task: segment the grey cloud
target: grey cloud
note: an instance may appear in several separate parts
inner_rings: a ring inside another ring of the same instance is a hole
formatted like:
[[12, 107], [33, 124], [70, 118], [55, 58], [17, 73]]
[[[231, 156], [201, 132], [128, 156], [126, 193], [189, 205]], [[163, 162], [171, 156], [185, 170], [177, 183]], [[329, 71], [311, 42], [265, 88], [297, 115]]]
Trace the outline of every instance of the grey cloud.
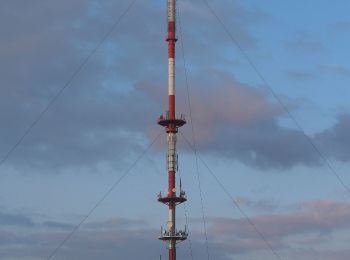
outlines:
[[[123, 166], [127, 157], [139, 151], [157, 129], [156, 118], [166, 107], [166, 47], [163, 40], [165, 36], [164, 29], [161, 25], [165, 14], [157, 2], [150, 5], [140, 1], [96, 54], [44, 117], [33, 129], [6, 163], [23, 172], [58, 172], [68, 169], [101, 169], [101, 164], [109, 169]], [[190, 66], [193, 113], [199, 147], [201, 151], [241, 161], [250, 166], [262, 168], [288, 168], [298, 165], [318, 165], [320, 160], [299, 131], [281, 126], [278, 121], [283, 112], [280, 107], [270, 102], [267, 93], [235, 80], [231, 74], [219, 69], [219, 64], [228, 63], [226, 49], [231, 43], [212, 21], [210, 15], [200, 1], [180, 3], [184, 25], [183, 30], [184, 40]], [[3, 156], [19, 138], [73, 71], [122, 11], [128, 1], [117, 2], [107, 1], [97, 4], [93, 1], [76, 1], [72, 6], [63, 1], [51, 5], [36, 2], [29, 6], [19, 6], [17, 1], [3, 4], [1, 19], [5, 25], [10, 20], [14, 29], [7, 32], [9, 36], [1, 39], [3, 44], [0, 68], [5, 72], [1, 79], [0, 116], [5, 125], [0, 130], [2, 144], [0, 152]], [[256, 48], [257, 44], [250, 32], [250, 27], [267, 19], [262, 12], [246, 10], [237, 1], [224, 9], [215, 0], [213, 4], [227, 24], [243, 31], [235, 32], [246, 47]], [[183, 77], [179, 72], [178, 113], [188, 113]], [[218, 48], [212, 48], [210, 41], [202, 40], [206, 37], [217, 39]], [[301, 34], [298, 39], [306, 38], [300, 42], [309, 42], [308, 36]], [[141, 31], [140, 24], [148, 24]], [[190, 128], [184, 128], [186, 135]], [[203, 74], [211, 76], [203, 79]]]
[[342, 33], [350, 31], [350, 22], [348, 21], [340, 21], [336, 23], [333, 26], [334, 29], [338, 30]]
[[245, 206], [256, 210], [260, 212], [263, 211], [268, 212], [272, 212], [278, 209], [279, 207], [278, 203], [274, 201], [268, 200], [254, 200], [250, 198], [246, 197], [238, 197], [234, 199], [236, 200], [236, 202]]
[[[314, 234], [318, 235], [330, 233], [350, 228], [350, 223], [349, 219], [350, 213], [350, 207], [348, 204], [329, 200], [320, 200], [316, 201], [311, 201], [303, 203], [301, 210], [292, 212], [258, 215], [252, 219], [252, 220], [262, 233], [269, 239], [282, 239], [297, 235]], [[211, 231], [216, 233], [220, 237], [231, 236], [233, 235], [244, 239], [256, 237], [256, 233], [245, 219], [234, 219], [220, 218], [212, 221]]]
[[0, 225], [6, 230], [11, 229], [26, 228], [28, 232], [28, 230], [33, 230], [37, 228], [52, 229], [59, 229], [66, 230], [73, 229], [74, 225], [67, 223], [50, 220], [39, 221], [38, 216], [28, 213], [15, 213], [8, 210], [4, 210], [0, 210]]
[[18, 214], [1, 211], [0, 212], [0, 225], [3, 226], [8, 226], [27, 227], [34, 227], [35, 225], [34, 221], [30, 218], [22, 214]]
[[[138, 259], [142, 258], [149, 259], [157, 259], [161, 253], [165, 257], [164, 243], [157, 239], [160, 230], [151, 228], [147, 222], [143, 220], [122, 218], [116, 217], [114, 218], [98, 221], [88, 222], [81, 227], [65, 244], [56, 254], [54, 258], [71, 259]], [[45, 258], [60, 244], [76, 226], [68, 222], [48, 220], [41, 221], [37, 220], [32, 216], [26, 216], [18, 214], [0, 213], [0, 225], [4, 228], [0, 232], [0, 259], [19, 259], [28, 260]], [[193, 254], [199, 258], [205, 258], [205, 254], [203, 241], [193, 238], [192, 239]], [[228, 260], [224, 252], [220, 251], [218, 246], [214, 244], [211, 250], [211, 254], [215, 259], [224, 260]], [[182, 259], [191, 259], [188, 249], [188, 245], [184, 243], [178, 247], [178, 256]]]
[[[150, 229], [126, 230], [104, 230], [91, 231], [81, 230], [76, 233], [57, 253], [55, 257], [59, 259], [75, 260], [84, 259], [157, 259], [161, 253], [165, 257], [164, 243], [157, 239], [158, 230]], [[6, 243], [2, 243], [0, 257], [4, 258], [9, 257], [17, 257], [24, 260], [44, 258], [64, 239], [67, 234], [62, 232], [51, 232], [43, 231], [25, 235], [21, 234], [9, 234], [2, 236], [2, 240], [6, 240]], [[193, 254], [200, 259], [205, 258], [205, 253], [204, 246], [201, 241], [193, 239], [192, 242]], [[219, 247], [214, 244], [211, 248], [211, 256], [219, 260], [230, 260]], [[178, 246], [178, 257], [187, 260], [191, 259], [188, 249], [188, 245], [184, 243]]]
[[[274, 250], [288, 254], [295, 253], [292, 248], [298, 248], [301, 250], [295, 255], [302, 256], [306, 253], [310, 256], [310, 252], [305, 252], [314, 247], [317, 248], [327, 243], [334, 238], [330, 235], [350, 229], [350, 224], [349, 218], [350, 212], [350, 206], [346, 203], [338, 202], [330, 200], [306, 201], [299, 210], [285, 213], [280, 213], [257, 215], [250, 219], [268, 241]], [[233, 219], [225, 218], [209, 219], [209, 232], [213, 237], [215, 242], [222, 246], [227, 251], [237, 254], [244, 254], [261, 251], [267, 249], [266, 243], [260, 239], [260, 237], [251, 225], [243, 218], [237, 218]], [[322, 256], [321, 252], [313, 251], [314, 255]], [[326, 257], [322, 258], [319, 259], [329, 259]], [[339, 259], [342, 259], [339, 255]]]
[[[266, 93], [261, 91], [247, 86], [230, 79], [228, 80], [218, 80], [218, 85], [224, 87], [207, 87], [214, 92], [198, 92], [194, 95], [193, 108], [193, 114], [195, 122], [196, 136], [198, 140], [198, 147], [201, 152], [205, 152], [231, 159], [240, 161], [248, 165], [263, 169], [274, 168], [289, 168], [299, 164], [308, 165], [316, 165], [320, 162], [318, 156], [313, 150], [300, 131], [282, 126], [278, 123], [278, 119], [284, 112], [281, 107], [270, 102]], [[200, 100], [210, 100], [209, 104]], [[187, 136], [190, 134], [186, 132]]]
[[[153, 126], [156, 117], [165, 107], [166, 59], [165, 28], [161, 25], [166, 16], [159, 3], [146, 3], [139, 1], [110, 37], [97, 52], [77, 77], [44, 117], [33, 129], [6, 163], [17, 168], [22, 172], [57, 172], [67, 168], [92, 167], [103, 163], [118, 168], [123, 162], [125, 156], [139, 150], [149, 137], [148, 133], [158, 126]], [[4, 156], [46, 105], [92, 48], [99, 40], [126, 6], [128, 1], [106, 1], [98, 3], [94, 1], [76, 1], [72, 3], [65, 1], [47, 3], [37, 1], [25, 6], [18, 1], [2, 2], [0, 21], [6, 25], [6, 37], [1, 38], [1, 60], [0, 67], [5, 76], [1, 78], [0, 113], [1, 120], [7, 123], [0, 130], [2, 144], [0, 154]], [[219, 32], [208, 19], [209, 15], [200, 2], [191, 2], [183, 5], [183, 23], [189, 22], [188, 16], [196, 25], [183, 27], [183, 31], [188, 52], [193, 54], [190, 61], [198, 71], [204, 63], [214, 67], [226, 60], [226, 53], [217, 52], [209, 46], [203, 46], [210, 43], [202, 38], [216, 38], [223, 44], [216, 49], [221, 50], [229, 41], [223, 32]], [[264, 19], [262, 14], [244, 9], [238, 2], [234, 2], [233, 6], [219, 11], [229, 24], [234, 28], [241, 28], [236, 33], [245, 45], [253, 47], [255, 41], [249, 32], [249, 26]], [[157, 85], [157, 97], [152, 96]], [[206, 56], [211, 63], [203, 62]], [[198, 38], [198, 28], [203, 35]], [[140, 31], [140, 24], [146, 25]], [[236, 15], [232, 16], [232, 10]]]
[[[264, 169], [274, 168], [278, 169], [289, 168], [299, 164], [310, 166], [319, 164], [319, 160], [318, 156], [310, 145], [305, 140], [300, 131], [281, 127], [278, 124], [275, 120], [267, 120], [256, 123], [252, 128], [240, 127], [218, 130], [215, 142], [216, 148], [216, 152], [221, 153], [228, 158], [236, 159], [250, 165]], [[210, 146], [215, 145], [212, 142]]]
[[126, 229], [133, 228], [131, 229], [137, 228], [141, 228], [146, 226], [149, 224], [144, 220], [136, 220], [124, 218], [114, 218], [103, 221], [86, 223], [85, 228], [94, 229], [113, 229], [117, 228], [119, 229], [123, 228]]
[[[263, 169], [286, 169], [301, 165], [316, 167], [321, 165], [321, 158], [314, 148], [299, 129], [295, 129], [281, 125], [278, 120], [285, 113], [280, 106], [269, 101], [267, 94], [259, 90], [247, 86], [229, 78], [225, 79], [224, 74], [220, 74], [220, 81], [217, 74], [211, 72], [213, 82], [201, 83], [205, 90], [200, 90], [196, 86], [192, 91], [193, 101], [192, 99], [193, 114], [199, 151], [217, 156], [222, 156], [226, 158], [241, 161], [247, 165]], [[349, 114], [337, 117], [337, 122], [330, 128], [309, 136], [310, 140], [316, 144], [324, 155], [328, 155], [342, 161], [349, 161], [348, 128]], [[192, 136], [188, 129], [184, 129], [185, 136]], [[295, 108], [296, 104], [287, 105], [291, 111]], [[210, 103], [202, 101], [210, 99]]]
[[[135, 138], [128, 138], [140, 134], [140, 127], [148, 118], [140, 116], [146, 107], [152, 111], [153, 106], [142, 93], [121, 93], [124, 84], [132, 86], [126, 72], [133, 72], [123, 60], [129, 54], [122, 45], [127, 39], [122, 40], [110, 53], [115, 53], [115, 48], [122, 48], [115, 55], [122, 54], [119, 65], [106, 67], [104, 56], [108, 49], [108, 45], [95, 56], [72, 84], [25, 140], [8, 163], [27, 167], [56, 169], [86, 165], [94, 165], [102, 161], [112, 162], [141, 147]], [[22, 134], [30, 122], [35, 119], [54, 94], [64, 83], [82, 59], [87, 55], [86, 50], [90, 49], [103, 34], [111, 23], [95, 17], [91, 18], [87, 10], [90, 2], [76, 0], [73, 5], [65, 3], [47, 5], [37, 2], [27, 7], [9, 3], [2, 11], [6, 14], [1, 16], [5, 23], [12, 19], [18, 32], [8, 37], [12, 41], [4, 45], [2, 56], [9, 57], [2, 60], [2, 67], [6, 72], [2, 80], [2, 110], [1, 118], [8, 124], [0, 130], [3, 141], [1, 155], [5, 154]], [[126, 2], [109, 6], [118, 13]], [[118, 80], [114, 74], [123, 65], [123, 70], [119, 72]], [[26, 44], [25, 39], [33, 39], [36, 43]], [[133, 109], [132, 103], [141, 104]], [[26, 14], [21, 17], [16, 16], [21, 12]], [[136, 65], [145, 66], [136, 62], [130, 62]], [[135, 66], [136, 72], [142, 70]], [[135, 52], [134, 60], [138, 59]], [[96, 22], [93, 27], [89, 25]], [[89, 47], [84, 47], [83, 42]], [[54, 12], [50, 18], [50, 12]]]
[[333, 127], [315, 135], [315, 140], [318, 145], [322, 148], [322, 151], [327, 151], [326, 155], [334, 158], [338, 160], [346, 162], [350, 160], [350, 155], [349, 151], [350, 145], [350, 114], [344, 114], [339, 116], [337, 122]]
[[296, 34], [295, 38], [285, 42], [284, 44], [286, 48], [290, 49], [289, 50], [306, 53], [311, 53], [323, 51], [325, 50], [325, 48], [323, 44], [312, 36], [313, 35], [307, 32], [301, 31]]
[[[24, 243], [28, 245], [32, 245], [31, 241], [26, 238], [26, 234], [25, 236], [22, 232], [22, 236], [20, 238], [19, 235], [11, 231], [0, 231], [0, 248], [4, 248], [7, 246], [13, 245], [15, 244], [19, 245]], [[1, 257], [1, 252], [0, 255]]]
[[[258, 215], [250, 218], [258, 228], [262, 232], [273, 248], [283, 255], [293, 253], [301, 257], [310, 256], [310, 247], [317, 247], [326, 243], [332, 238], [326, 235], [350, 229], [350, 206], [346, 203], [329, 200], [305, 201], [299, 209], [288, 212]], [[95, 259], [99, 258], [108, 259], [137, 259], [141, 258], [150, 259], [156, 258], [161, 254], [165, 255], [164, 246], [157, 238], [160, 230], [151, 228], [147, 223], [142, 223], [138, 220], [118, 218], [88, 223], [82, 226], [56, 255], [57, 259]], [[244, 218], [230, 218], [207, 218], [210, 252], [212, 258], [222, 260], [226, 260], [245, 255], [252, 255], [266, 251], [270, 254], [265, 242], [264, 243]], [[17, 257], [24, 260], [36, 258], [44, 258], [64, 239], [69, 231], [55, 228], [45, 229], [41, 226], [28, 232], [0, 232], [0, 257]], [[202, 232], [192, 227], [191, 232], [191, 238], [194, 258], [202, 259], [206, 257], [204, 242], [196, 235]], [[188, 249], [188, 244], [182, 243], [178, 248], [178, 256], [185, 260], [191, 259]], [[341, 255], [336, 255], [331, 259], [342, 260]], [[296, 252], [291, 248], [299, 248], [300, 251]], [[328, 255], [330, 251], [322, 250]], [[317, 256], [322, 252], [315, 251]]]
[[[271, 252], [267, 251], [267, 245], [266, 244], [263, 240], [259, 239], [240, 239], [230, 238], [225, 241], [221, 241], [221, 243], [217, 243], [220, 245], [221, 250], [225, 251], [234, 256], [235, 255], [240, 255], [240, 256], [251, 253], [256, 252], [266, 251], [269, 253], [269, 258], [271, 253]], [[286, 244], [281, 241], [273, 240], [275, 241], [269, 241], [269, 242], [271, 246], [275, 251], [286, 248], [287, 246]]]
[[74, 225], [60, 222], [54, 221], [44, 221], [41, 225], [46, 228], [60, 229], [67, 230], [72, 230], [74, 227]]
[[317, 77], [314, 74], [306, 71], [299, 71], [291, 70], [286, 72], [287, 75], [290, 79], [298, 81], [307, 81], [315, 79]]
[[350, 69], [340, 65], [334, 64], [321, 64], [323, 65], [319, 65], [319, 67], [318, 67], [321, 72], [324, 72], [334, 74], [345, 77], [350, 77]]

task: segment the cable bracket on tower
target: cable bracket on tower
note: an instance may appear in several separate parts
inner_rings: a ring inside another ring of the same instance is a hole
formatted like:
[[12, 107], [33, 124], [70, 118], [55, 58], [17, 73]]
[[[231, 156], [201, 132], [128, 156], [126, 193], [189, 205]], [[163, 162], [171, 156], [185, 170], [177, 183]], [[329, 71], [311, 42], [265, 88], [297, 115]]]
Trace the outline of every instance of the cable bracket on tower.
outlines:
[[161, 115], [158, 119], [158, 124], [164, 127], [166, 127], [166, 131], [167, 133], [170, 132], [171, 129], [175, 129], [175, 132], [177, 132], [177, 130], [180, 126], [181, 127], [186, 124], [186, 122], [185, 115], [181, 114], [180, 118], [175, 118], [171, 119], [168, 114], [167, 112], [166, 115]]
[[161, 228], [161, 233], [159, 237], [159, 240], [168, 241], [168, 240], [183, 241], [187, 239], [188, 235], [187, 227], [185, 225], [185, 229], [183, 230], [177, 230], [171, 231]]
[[169, 203], [173, 202], [177, 204], [177, 205], [183, 203], [187, 201], [187, 199], [186, 195], [184, 191], [181, 191], [179, 195], [180, 196], [169, 196], [163, 197], [161, 193], [161, 191], [158, 195], [158, 201], [164, 204], [169, 205]]

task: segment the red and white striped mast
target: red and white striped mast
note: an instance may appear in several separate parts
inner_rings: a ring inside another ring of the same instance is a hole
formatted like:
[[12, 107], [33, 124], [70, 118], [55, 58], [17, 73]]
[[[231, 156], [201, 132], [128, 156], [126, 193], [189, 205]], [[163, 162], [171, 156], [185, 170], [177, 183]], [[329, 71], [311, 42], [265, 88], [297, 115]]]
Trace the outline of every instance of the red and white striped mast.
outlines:
[[160, 192], [158, 196], [158, 201], [168, 205], [168, 214], [167, 229], [161, 229], [161, 234], [159, 239], [167, 242], [169, 256], [169, 260], [176, 260], [176, 246], [177, 242], [186, 240], [188, 235], [187, 230], [176, 230], [176, 205], [177, 205], [186, 201], [185, 192], [182, 191], [180, 181], [180, 190], [177, 194], [176, 187], [176, 173], [178, 165], [176, 147], [178, 128], [184, 125], [186, 122], [183, 116], [176, 118], [175, 109], [175, 45], [177, 40], [176, 37], [176, 0], [167, 0], [167, 9], [168, 31], [167, 41], [168, 43], [168, 110], [165, 115], [161, 115], [157, 123], [165, 128], [167, 135], [167, 142], [168, 146], [167, 157], [168, 183], [168, 188], [167, 195], [163, 197]]

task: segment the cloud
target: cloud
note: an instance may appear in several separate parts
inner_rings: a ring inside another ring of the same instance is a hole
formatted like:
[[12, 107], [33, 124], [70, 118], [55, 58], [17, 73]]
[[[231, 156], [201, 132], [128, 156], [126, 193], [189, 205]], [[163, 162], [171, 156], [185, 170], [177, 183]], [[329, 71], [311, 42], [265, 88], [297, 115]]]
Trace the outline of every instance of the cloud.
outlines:
[[[261, 90], [245, 85], [221, 73], [217, 74], [212, 72], [212, 78], [215, 83], [209, 81], [200, 85], [206, 90], [200, 91], [198, 87], [192, 88], [192, 99], [193, 115], [197, 141], [200, 152], [208, 153], [212, 155], [239, 161], [249, 166], [261, 169], [288, 169], [300, 165], [315, 167], [321, 165], [321, 158], [300, 130], [281, 125], [278, 119], [285, 116], [285, 111], [277, 104], [270, 101], [268, 95]], [[314, 143], [326, 157], [330, 156], [337, 160], [345, 162], [349, 162], [349, 141], [350, 115], [346, 113], [338, 116], [334, 125], [313, 135], [309, 135], [310, 140]], [[287, 104], [289, 110], [293, 111], [295, 104]], [[189, 129], [183, 130], [187, 137], [191, 136]], [[210, 99], [210, 103], [202, 101]]]
[[319, 66], [319, 70], [322, 72], [330, 73], [333, 74], [345, 77], [350, 77], [350, 69], [340, 65], [334, 64], [324, 64]]
[[[200, 152], [206, 152], [214, 155], [241, 161], [247, 165], [263, 169], [274, 168], [289, 168], [299, 164], [306, 165], [317, 165], [319, 161], [318, 156], [313, 150], [300, 131], [282, 126], [278, 123], [278, 118], [284, 114], [280, 106], [269, 101], [268, 95], [260, 90], [249, 87], [231, 79], [215, 81], [218, 76], [212, 73], [216, 86], [204, 87], [207, 91], [199, 91], [197, 88], [195, 94], [192, 93], [193, 99], [193, 114], [195, 125], [197, 142]], [[210, 100], [210, 103], [203, 101], [204, 100]], [[221, 73], [219, 78], [224, 78]], [[188, 137], [191, 133], [186, 133]]]
[[[40, 171], [45, 172], [59, 172], [67, 168], [94, 167], [103, 164], [119, 168], [125, 157], [140, 150], [148, 140], [148, 134], [151, 130], [158, 114], [165, 108], [166, 59], [165, 28], [161, 26], [165, 18], [164, 6], [159, 3], [148, 4], [139, 1], [65, 91], [5, 163], [18, 169], [22, 172]], [[72, 4], [66, 1], [56, 2], [51, 5], [34, 2], [29, 5], [21, 5], [17, 0], [2, 4], [1, 13], [1, 22], [8, 25], [1, 40], [1, 58], [0, 69], [4, 72], [0, 82], [2, 86], [0, 98], [0, 116], [7, 126], [0, 129], [2, 145], [0, 149], [1, 156], [5, 155], [22, 135], [29, 124], [36, 118], [113, 23], [127, 5], [129, 1], [106, 1], [97, 4], [93, 1], [76, 1]], [[227, 61], [226, 52], [208, 51], [206, 38], [215, 36], [223, 44], [216, 49], [220, 50], [229, 42], [224, 33], [219, 33], [200, 2], [190, 2], [182, 5], [184, 25], [190, 20], [198, 22], [200, 26], [184, 26], [183, 31], [186, 38], [186, 44], [193, 68], [199, 68], [205, 64], [204, 59], [211, 60], [211, 67]], [[263, 14], [244, 9], [238, 2], [234, 2], [233, 6], [219, 11], [229, 24], [238, 25], [231, 28], [241, 28], [236, 33], [245, 45], [253, 47], [255, 40], [249, 30], [251, 25], [263, 19]], [[198, 29], [204, 34], [197, 38]], [[146, 25], [140, 31], [140, 24]], [[207, 55], [202, 55], [204, 48]], [[232, 10], [236, 15], [232, 16]]]
[[[20, 167], [48, 170], [85, 166], [93, 166], [103, 162], [113, 163], [118, 158], [120, 162], [125, 155], [140, 149], [140, 141], [146, 142], [140, 126], [149, 118], [141, 116], [146, 108], [156, 116], [155, 107], [143, 94], [128, 90], [127, 86], [133, 86], [134, 72], [142, 72], [141, 68], [134, 67], [135, 71], [124, 62], [131, 50], [140, 48], [131, 46], [123, 46], [130, 38], [120, 33], [122, 39], [111, 49], [110, 56], [116, 56], [117, 63], [107, 66], [106, 54], [111, 44], [107, 42], [88, 64], [76, 79], [22, 143], [20, 147], [7, 163]], [[2, 20], [15, 32], [2, 39], [3, 51], [1, 67], [5, 73], [1, 80], [2, 89], [1, 102], [1, 119], [7, 122], [6, 127], [1, 128], [2, 145], [1, 156], [6, 153], [24, 132], [27, 127], [45, 107], [53, 96], [69, 77], [77, 66], [102, 36], [111, 23], [102, 16], [90, 16], [89, 7], [94, 1], [75, 1], [73, 5], [62, 2], [51, 5], [42, 5], [38, 2], [28, 6], [19, 6], [15, 3], [6, 3], [6, 8], [2, 8]], [[110, 1], [107, 5], [118, 13], [124, 8], [127, 1], [114, 4]], [[146, 68], [145, 64], [134, 62], [139, 54], [135, 51], [129, 62]], [[144, 36], [151, 31], [151, 27], [144, 35], [135, 35], [133, 42], [138, 43], [135, 38]], [[22, 11], [25, 15], [17, 17]], [[141, 105], [132, 107], [133, 103]], [[106, 16], [112, 19], [111, 13]], [[27, 43], [30, 39], [34, 43]]]
[[[303, 257], [313, 255], [319, 255], [321, 259], [328, 259], [323, 255], [331, 255], [331, 251], [325, 248], [319, 250], [324, 244], [328, 244], [340, 231], [343, 233], [350, 229], [350, 204], [329, 200], [316, 200], [303, 202], [300, 207], [287, 212], [278, 212], [258, 215], [251, 217], [252, 221], [269, 242], [273, 248], [283, 255], [292, 253], [304, 259]], [[142, 257], [149, 259], [156, 258], [161, 254], [165, 255], [164, 246], [157, 238], [160, 230], [150, 227], [149, 223], [138, 220], [121, 218], [115, 218], [87, 223], [83, 225], [55, 256], [60, 259], [94, 259], [98, 258], [135, 259]], [[207, 219], [210, 254], [214, 259], [226, 260], [245, 255], [253, 255], [267, 250], [269, 258], [270, 253], [265, 243], [244, 218], [227, 218], [220, 217]], [[1, 257], [17, 257], [25, 260], [35, 258], [42, 258], [48, 255], [66, 236], [69, 231], [53, 227], [38, 226], [30, 231], [1, 231], [0, 236]], [[192, 226], [191, 231], [191, 238], [194, 257], [200, 259], [205, 258], [205, 246], [199, 235], [201, 231]], [[181, 244], [178, 248], [181, 259], [191, 259], [187, 242]], [[332, 259], [341, 260], [349, 253], [339, 245], [338, 253]], [[310, 248], [315, 248], [311, 253]], [[292, 248], [298, 248], [297, 252]]]
[[0, 226], [6, 230], [11, 229], [15, 229], [13, 230], [24, 228], [28, 231], [29, 230], [34, 230], [38, 228], [48, 229], [67, 230], [71, 230], [74, 226], [74, 225], [67, 223], [57, 221], [49, 220], [41, 221], [36, 218], [38, 217], [31, 214], [25, 213], [19, 212], [21, 213], [15, 213], [4, 209], [0, 211]]
[[[350, 228], [350, 204], [330, 200], [317, 200], [315, 201], [307, 201], [302, 204], [299, 210], [295, 211], [260, 215], [251, 218], [251, 220], [258, 229], [272, 246], [276, 250], [288, 249], [293, 247], [296, 241], [301, 241], [298, 246], [318, 246], [332, 238], [329, 235], [346, 230]], [[260, 238], [251, 225], [243, 218], [237, 218], [233, 219], [227, 218], [214, 218], [209, 220], [209, 232], [218, 240], [217, 243], [224, 242], [229, 251], [229, 244], [224, 241], [235, 241], [234, 243], [230, 243], [232, 252], [245, 253], [266, 248], [266, 244]], [[308, 242], [312, 240], [312, 244]], [[318, 238], [323, 237], [323, 239]]]
[[[47, 173], [81, 170], [105, 171], [122, 167], [129, 157], [142, 150], [159, 128], [155, 123], [157, 116], [166, 109], [166, 45], [163, 40], [165, 33], [162, 24], [165, 14], [160, 3], [146, 4], [140, 1], [96, 53], [58, 100], [7, 160], [6, 164], [24, 173], [40, 172]], [[316, 166], [320, 160], [299, 131], [280, 125], [279, 119], [285, 115], [281, 108], [272, 102], [268, 94], [254, 87], [238, 81], [231, 72], [224, 68], [235, 66], [227, 55], [232, 43], [213, 21], [210, 15], [200, 1], [180, 3], [184, 41], [189, 68], [192, 103], [196, 134], [201, 152], [240, 161], [250, 166], [262, 169], [286, 169], [299, 165]], [[0, 154], [4, 156], [47, 104], [52, 97], [101, 38], [128, 2], [105, 1], [98, 4], [94, 1], [75, 1], [73, 6], [63, 1], [50, 5], [41, 5], [37, 2], [22, 6], [16, 1], [4, 4], [6, 8], [1, 8], [1, 22], [8, 25], [6, 35], [1, 40], [3, 58], [0, 63], [4, 76], [0, 80], [2, 86], [0, 98], [0, 116], [7, 126], [0, 129], [1, 143]], [[270, 18], [262, 12], [248, 10], [236, 1], [224, 8], [219, 0], [212, 5], [218, 8], [218, 12], [239, 39], [246, 48], [258, 48], [258, 43], [250, 31], [252, 26]], [[177, 112], [189, 115], [183, 74], [178, 66]], [[313, 42], [306, 34], [300, 33], [296, 40], [302, 46], [314, 49]], [[207, 38], [218, 39], [214, 49]], [[188, 135], [190, 130], [188, 126], [182, 130]], [[147, 25], [140, 31], [140, 24]]]
[[347, 163], [350, 159], [349, 151], [350, 143], [350, 114], [343, 114], [338, 116], [336, 124], [333, 127], [315, 135], [315, 140], [317, 144], [321, 147], [322, 151], [326, 151], [326, 155], [333, 158]]
[[285, 42], [285, 47], [290, 50], [300, 52], [304, 52], [311, 53], [323, 51], [325, 48], [322, 43], [316, 39], [314, 39], [312, 35], [304, 31], [301, 31], [296, 34], [295, 38]]
[[130, 229], [141, 228], [147, 226], [147, 221], [143, 220], [136, 220], [124, 218], [113, 218], [103, 221], [91, 222], [86, 224], [85, 227], [91, 229], [100, 229], [98, 230], [107, 229], [116, 229], [114, 228], [123, 229], [127, 229], [132, 228]]
[[[141, 228], [137, 219], [136, 221], [123, 219], [121, 225], [119, 219], [114, 227], [111, 225], [107, 229], [105, 223], [111, 224], [110, 220], [99, 222], [103, 225], [97, 225], [96, 221], [92, 226], [89, 222], [76, 232], [57, 253], [55, 257], [69, 260], [73, 259], [77, 260], [82, 259], [138, 259], [142, 258], [149, 259], [157, 259], [161, 253], [165, 258], [164, 242], [157, 240], [159, 230], [150, 228], [145, 222]], [[68, 230], [63, 232], [56, 229], [50, 230], [35, 230], [29, 233], [19, 232], [0, 232], [0, 258], [7, 258], [11, 257], [25, 260], [43, 258], [47, 257], [53, 250], [67, 235]], [[205, 257], [204, 246], [200, 240], [192, 239], [193, 255], [201, 259]], [[178, 248], [178, 257], [187, 260], [191, 259], [187, 244], [183, 243]], [[211, 248], [211, 256], [219, 260], [229, 260], [221, 250], [214, 244]], [[125, 228], [124, 223], [128, 222], [129, 228]], [[134, 226], [130, 223], [135, 222]]]
[[32, 219], [22, 214], [18, 214], [1, 211], [0, 212], [0, 226], [8, 226], [27, 227], [33, 227], [36, 225], [35, 224]]
[[211, 151], [218, 155], [222, 155], [231, 159], [240, 161], [248, 165], [262, 169], [287, 169], [299, 165], [313, 166], [319, 164], [319, 159], [317, 155], [305, 140], [300, 131], [295, 130], [279, 126], [275, 119], [257, 121], [252, 127], [234, 127], [223, 129], [217, 129], [214, 142], [208, 142], [204, 147], [205, 150]]
[[341, 33], [348, 32], [350, 29], [350, 22], [346, 21], [340, 21], [336, 23], [333, 26], [333, 28], [341, 32]]
[[55, 221], [44, 221], [41, 225], [46, 228], [53, 229], [71, 230], [74, 228], [74, 225], [66, 223], [59, 222]]
[[312, 73], [304, 71], [300, 71], [290, 70], [291, 71], [287, 71], [286, 73], [288, 77], [289, 78], [293, 80], [300, 81], [306, 81], [315, 79], [317, 77]]
[[272, 212], [276, 210], [277, 210], [279, 205], [277, 203], [270, 200], [254, 200], [250, 198], [246, 197], [238, 197], [234, 200], [238, 203], [245, 206], [256, 210], [260, 212], [262, 211], [267, 212]]

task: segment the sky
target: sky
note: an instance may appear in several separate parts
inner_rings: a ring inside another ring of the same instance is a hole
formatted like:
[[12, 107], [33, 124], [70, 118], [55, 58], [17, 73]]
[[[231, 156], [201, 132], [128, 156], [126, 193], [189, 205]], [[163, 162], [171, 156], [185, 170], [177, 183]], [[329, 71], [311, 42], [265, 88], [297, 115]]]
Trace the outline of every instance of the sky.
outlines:
[[[344, 260], [350, 258], [350, 175], [350, 88], [350, 63], [348, 47], [350, 43], [350, 3], [345, 0], [278, 1], [274, 0], [207, 0], [241, 48], [235, 44], [202, 0], [178, 0], [178, 35], [176, 73], [177, 114], [185, 114], [188, 122], [178, 136], [179, 173], [189, 201], [177, 208], [178, 228], [188, 225], [191, 239], [178, 245], [178, 259], [195, 259], [207, 259], [206, 246], [211, 260], [249, 260], [294, 259]], [[0, 120], [0, 158], [4, 158], [32, 123], [36, 122], [0, 167], [0, 259], [15, 260], [46, 259], [61, 242], [99, 201], [120, 177], [128, 173], [52, 258], [69, 260], [118, 259], [159, 259], [159, 255], [166, 257], [165, 244], [157, 239], [161, 226], [166, 226], [167, 210], [157, 200], [157, 192], [166, 190], [167, 178], [165, 157], [166, 137], [164, 130], [156, 124], [158, 116], [166, 111], [167, 93], [166, 1], [138, 0], [113, 31], [103, 42], [41, 118], [36, 120], [127, 8], [130, 0], [78, 0], [72, 1], [34, 0], [30, 1], [4, 0], [0, 2]], [[198, 156], [198, 172], [195, 155], [188, 142], [193, 143], [189, 106], [190, 104]], [[185, 64], [187, 69], [189, 93], [187, 92]], [[145, 150], [144, 156], [134, 163]]]

